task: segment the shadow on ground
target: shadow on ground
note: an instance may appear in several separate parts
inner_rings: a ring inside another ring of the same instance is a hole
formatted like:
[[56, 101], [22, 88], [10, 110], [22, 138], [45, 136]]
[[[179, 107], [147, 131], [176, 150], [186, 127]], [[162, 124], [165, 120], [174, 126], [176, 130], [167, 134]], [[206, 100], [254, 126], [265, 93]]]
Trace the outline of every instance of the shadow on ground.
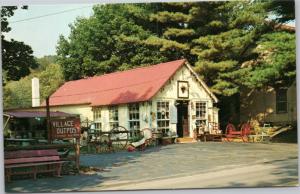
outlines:
[[[117, 180], [120, 178], [116, 176], [103, 177], [100, 172], [96, 174], [88, 175], [81, 174], [79, 175], [67, 175], [60, 178], [54, 177], [43, 177], [36, 180], [32, 180], [32, 178], [28, 178], [25, 180], [14, 180], [9, 183], [5, 183], [6, 192], [59, 192], [74, 191], [78, 191], [82, 190], [87, 191], [91, 188], [97, 186], [101, 190], [101, 183], [106, 181]], [[137, 163], [136, 159], [145, 155], [155, 152], [159, 152], [162, 147], [158, 146], [156, 147], [152, 147], [142, 151], [129, 152], [125, 151], [112, 153], [96, 154], [85, 154], [80, 158], [84, 158], [84, 161], [80, 161], [82, 166], [87, 166], [100, 167], [107, 170], [106, 172], [115, 167], [119, 167], [125, 164], [131, 163], [132, 164]], [[170, 149], [165, 147], [164, 149]]]
[[[110, 185], [125, 184], [126, 182], [135, 183], [139, 181], [159, 180], [167, 178], [201, 174], [227, 169], [237, 169], [240, 167], [258, 164], [264, 166], [273, 166], [272, 171], [268, 170], [262, 170], [262, 172], [250, 172], [251, 176], [243, 173], [244, 178], [230, 176], [222, 177], [221, 174], [217, 181], [208, 182], [203, 185], [199, 183], [190, 186], [189, 188], [252, 187], [265, 187], [281, 185], [282, 186], [294, 186], [298, 179], [297, 158], [297, 144], [271, 144], [229, 143], [203, 143], [199, 142], [194, 144], [175, 144], [167, 146], [149, 148], [144, 151], [108, 153], [102, 154], [85, 154], [81, 156], [81, 165], [101, 168], [104, 170], [92, 175], [75, 175], [63, 176], [62, 178], [48, 177], [41, 178], [35, 181], [31, 179], [14, 181], [5, 185], [7, 192], [53, 192], [76, 191], [99, 191]], [[259, 181], [255, 180], [259, 178]]]

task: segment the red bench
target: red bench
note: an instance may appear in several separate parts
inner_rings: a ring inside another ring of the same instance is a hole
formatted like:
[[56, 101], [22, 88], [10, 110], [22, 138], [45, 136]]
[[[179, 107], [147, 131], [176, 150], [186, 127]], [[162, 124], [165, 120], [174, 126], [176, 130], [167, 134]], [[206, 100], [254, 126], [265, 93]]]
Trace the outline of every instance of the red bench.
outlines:
[[[28, 174], [33, 174], [33, 178], [36, 179], [38, 173], [53, 172], [53, 174], [59, 177], [60, 177], [61, 172], [62, 164], [63, 163], [67, 161], [62, 161], [59, 156], [57, 150], [53, 149], [48, 149], [50, 150], [24, 150], [5, 152], [5, 176], [8, 182], [12, 181], [11, 180], [11, 176], [13, 175]], [[14, 168], [24, 168], [17, 171], [13, 171]], [[42, 166], [46, 166], [46, 168], [42, 168]], [[22, 169], [27, 169], [25, 170]]]

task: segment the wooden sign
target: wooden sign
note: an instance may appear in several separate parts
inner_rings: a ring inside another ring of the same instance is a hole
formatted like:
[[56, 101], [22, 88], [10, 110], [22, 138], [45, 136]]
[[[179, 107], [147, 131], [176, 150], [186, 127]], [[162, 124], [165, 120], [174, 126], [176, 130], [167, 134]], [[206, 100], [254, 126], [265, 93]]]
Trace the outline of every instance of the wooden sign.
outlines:
[[65, 119], [55, 119], [51, 120], [52, 135], [52, 139], [75, 138], [80, 138], [81, 129], [80, 128], [80, 119], [78, 118], [67, 118]]

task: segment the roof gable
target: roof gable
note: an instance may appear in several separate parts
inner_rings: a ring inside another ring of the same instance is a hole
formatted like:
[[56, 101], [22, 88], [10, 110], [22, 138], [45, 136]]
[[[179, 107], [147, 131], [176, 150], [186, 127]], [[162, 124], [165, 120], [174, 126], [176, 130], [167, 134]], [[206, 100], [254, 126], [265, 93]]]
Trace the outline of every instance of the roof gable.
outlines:
[[50, 97], [50, 106], [90, 103], [93, 106], [112, 105], [137, 102], [150, 100], [159, 90], [174, 74], [181, 66], [185, 64], [185, 60], [177, 60], [151, 66], [138, 68], [121, 72], [117, 72], [89, 78], [72, 81], [67, 82], [63, 85], [55, 92]]
[[[203, 90], [207, 95], [214, 103], [217, 103], [218, 101], [217, 97], [214, 95], [206, 84], [198, 75], [189, 64], [187, 61], [186, 61], [184, 65], [180, 67], [177, 71], [178, 74], [182, 74], [183, 73], [179, 71], [182, 70], [184, 68], [191, 73], [189, 74], [195, 78], [193, 79], [197, 84], [197, 85], [203, 89]], [[188, 81], [192, 81], [185, 78], [181, 79], [178, 77], [179, 76], [175, 74], [169, 79], [173, 80], [176, 75], [175, 80]], [[161, 95], [166, 95], [170, 98], [173, 98], [173, 96], [171, 97], [170, 95], [174, 95], [174, 92], [175, 91], [171, 92], [173, 94], [160, 93], [156, 93], [159, 95], [158, 98], [161, 98]], [[177, 86], [176, 85], [175, 89], [172, 87], [168, 89], [167, 90], [176, 90], [177, 93]], [[168, 83], [171, 84], [175, 84], [172, 81]], [[177, 81], [174, 82], [177, 83]], [[165, 90], [161, 91], [162, 92]]]
[[193, 69], [187, 62], [186, 65], [187, 67], [196, 79], [205, 90], [208, 94], [214, 101], [216, 104], [218, 101], [218, 100], [216, 96], [214, 95], [206, 84], [197, 74]]

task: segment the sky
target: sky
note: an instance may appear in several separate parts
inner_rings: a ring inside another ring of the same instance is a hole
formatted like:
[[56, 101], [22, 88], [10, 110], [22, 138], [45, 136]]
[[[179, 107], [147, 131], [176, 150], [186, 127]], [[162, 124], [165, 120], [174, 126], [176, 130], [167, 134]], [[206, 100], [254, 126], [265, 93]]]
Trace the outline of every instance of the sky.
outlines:
[[34, 51], [33, 55], [37, 57], [41, 57], [47, 55], [55, 55], [57, 42], [60, 35], [68, 36], [70, 32], [69, 24], [73, 24], [77, 17], [89, 17], [92, 13], [92, 4], [59, 4], [55, 5], [30, 5], [27, 10], [20, 9], [16, 10], [14, 16], [9, 18], [9, 26], [13, 29], [9, 32], [4, 34], [7, 40], [12, 38], [18, 41], [22, 41], [26, 44], [30, 45]]

